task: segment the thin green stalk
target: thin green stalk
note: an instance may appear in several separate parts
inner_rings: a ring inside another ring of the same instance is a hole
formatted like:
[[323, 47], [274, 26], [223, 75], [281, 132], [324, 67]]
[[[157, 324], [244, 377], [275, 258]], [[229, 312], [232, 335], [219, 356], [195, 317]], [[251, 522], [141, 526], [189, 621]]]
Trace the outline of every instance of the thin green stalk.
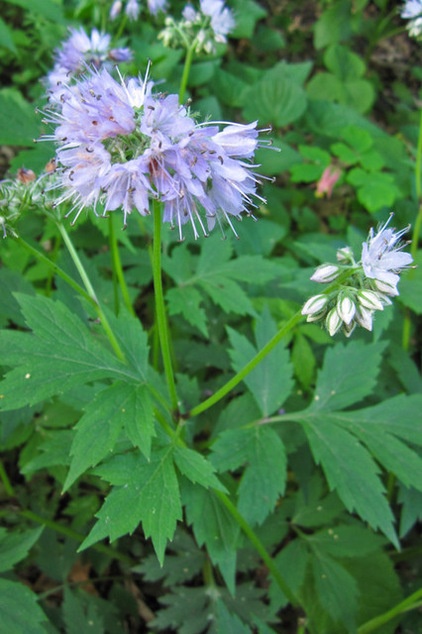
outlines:
[[[422, 108], [421, 110], [420, 117], [417, 149], [415, 165], [415, 183], [416, 195], [419, 207], [413, 228], [410, 250], [410, 253], [414, 260], [417, 253], [419, 237], [422, 227], [422, 150]], [[410, 311], [407, 309], [404, 319], [402, 341], [403, 350], [408, 350], [409, 346], [411, 330], [411, 326]], [[411, 278], [415, 274], [411, 271], [407, 274]]]
[[[109, 217], [109, 240], [112, 259], [113, 271], [113, 280], [117, 279], [123, 298], [126, 308], [132, 316], [136, 317], [136, 314], [132, 304], [122, 267], [114, 223], [114, 217], [112, 212]], [[118, 301], [118, 292], [117, 294], [117, 303]]]
[[223, 492], [216, 490], [215, 493], [238, 524], [255, 548], [270, 571], [274, 579], [281, 590], [292, 605], [296, 606], [300, 605], [298, 600], [280, 573], [274, 561], [259, 538], [250, 526], [230, 500]]
[[383, 614], [371, 619], [357, 629], [357, 634], [369, 634], [375, 631], [390, 621], [404, 613], [421, 607], [422, 603], [422, 588], [421, 588], [388, 611]]
[[10, 497], [14, 497], [15, 493], [12, 485], [6, 471], [2, 462], [0, 460], [0, 479], [3, 483], [4, 489], [6, 494]]
[[60, 277], [82, 296], [94, 305], [96, 303], [91, 296], [87, 293], [85, 289], [81, 286], [55, 263], [42, 253], [28, 243], [23, 239], [24, 238], [19, 237], [16, 238], [17, 242], [36, 258], [40, 261], [46, 264]]
[[231, 379], [210, 397], [195, 407], [189, 412], [188, 417], [194, 417], [210, 408], [224, 397], [250, 373], [275, 347], [287, 333], [295, 327], [303, 318], [302, 314], [299, 310], [295, 315], [288, 320], [265, 346]]
[[170, 343], [162, 283], [161, 258], [161, 230], [162, 222], [161, 205], [159, 201], [154, 200], [153, 208], [154, 222], [154, 231], [152, 257], [153, 277], [155, 301], [157, 323], [165, 374], [173, 411], [177, 412], [178, 406], [178, 400], [172, 363], [170, 349]]
[[183, 71], [179, 92], [179, 103], [183, 103], [184, 101], [187, 86], [190, 72], [194, 54], [194, 51], [196, 44], [195, 40], [187, 50]]
[[61, 234], [71, 257], [80, 275], [86, 289], [95, 306], [98, 315], [105, 332], [116, 355], [121, 361], [125, 362], [125, 356], [117, 340], [106, 316], [99, 302], [93, 287], [73, 244], [65, 228], [62, 224], [58, 223], [58, 227]]

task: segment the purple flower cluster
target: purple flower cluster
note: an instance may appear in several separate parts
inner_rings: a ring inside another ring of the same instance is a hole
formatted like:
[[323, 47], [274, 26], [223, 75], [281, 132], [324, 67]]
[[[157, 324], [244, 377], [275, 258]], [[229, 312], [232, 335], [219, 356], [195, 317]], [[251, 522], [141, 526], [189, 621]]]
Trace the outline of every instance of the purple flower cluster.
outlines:
[[250, 162], [259, 143], [256, 122], [248, 125], [228, 124], [221, 129], [218, 123], [197, 124], [185, 107], [179, 104], [177, 95], [152, 94], [152, 82], [133, 78], [116, 82], [106, 70], [97, 71], [92, 70], [87, 76], [70, 88], [59, 113], [53, 109], [47, 112], [47, 121], [56, 125], [55, 133], [50, 137], [58, 143], [57, 160], [60, 169], [59, 184], [65, 190], [56, 203], [73, 202], [69, 213], [75, 213], [74, 222], [84, 208], [93, 208], [95, 213], [104, 215], [121, 208], [125, 226], [129, 214], [134, 210], [143, 215], [150, 214], [150, 199], [159, 199], [164, 205], [163, 220], [178, 228], [181, 240], [183, 224], [191, 222], [195, 238], [199, 236], [198, 226], [204, 235], [224, 218], [234, 230], [230, 217], [238, 217], [256, 204], [254, 200], [264, 200], [255, 193], [258, 178]]
[[74, 77], [78, 76], [89, 67], [99, 69], [105, 66], [131, 60], [132, 55], [128, 48], [111, 48], [111, 36], [107, 34], [101, 34], [94, 28], [89, 37], [82, 28], [76, 29], [70, 29], [70, 36], [55, 53], [55, 63], [51, 72], [47, 75], [46, 82], [52, 101], [58, 101], [68, 94], [63, 87], [68, 85]]

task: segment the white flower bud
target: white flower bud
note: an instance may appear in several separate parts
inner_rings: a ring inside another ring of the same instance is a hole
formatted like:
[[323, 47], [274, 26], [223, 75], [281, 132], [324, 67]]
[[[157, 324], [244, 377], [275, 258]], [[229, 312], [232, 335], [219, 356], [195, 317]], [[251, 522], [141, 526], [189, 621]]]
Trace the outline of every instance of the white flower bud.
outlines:
[[390, 296], [397, 296], [400, 294], [399, 293], [397, 289], [397, 285], [392, 284], [376, 279], [375, 278], [374, 283], [377, 289], [378, 290], [383, 293]]
[[354, 262], [354, 255], [352, 250], [351, 247], [347, 246], [337, 250], [336, 256], [338, 261], [343, 264], [353, 264]]
[[337, 313], [344, 323], [348, 326], [350, 325], [354, 317], [356, 311], [356, 307], [354, 302], [347, 296], [342, 296], [337, 303]]
[[358, 292], [358, 300], [361, 305], [366, 308], [372, 310], [383, 310], [383, 304], [381, 301], [379, 294], [373, 291], [367, 290], [363, 290]]
[[328, 283], [336, 279], [340, 271], [339, 267], [335, 265], [329, 264], [325, 264], [318, 267], [313, 274], [310, 279], [313, 281], [320, 283]]
[[361, 326], [369, 331], [372, 331], [373, 315], [373, 311], [366, 308], [361, 305], [356, 312], [355, 317], [356, 322]]
[[352, 323], [348, 325], [344, 325], [343, 330], [347, 338], [349, 338], [353, 332], [356, 326], [356, 322], [354, 320]]
[[326, 327], [330, 335], [330, 336], [334, 336], [337, 332], [342, 324], [342, 320], [338, 314], [336, 308], [333, 308], [328, 314], [326, 320]]
[[[314, 296], [307, 300], [303, 307], [301, 311], [302, 315], [306, 315], [311, 316], [321, 312], [326, 305], [328, 300], [327, 296], [322, 294]], [[310, 319], [307, 320], [310, 321]]]

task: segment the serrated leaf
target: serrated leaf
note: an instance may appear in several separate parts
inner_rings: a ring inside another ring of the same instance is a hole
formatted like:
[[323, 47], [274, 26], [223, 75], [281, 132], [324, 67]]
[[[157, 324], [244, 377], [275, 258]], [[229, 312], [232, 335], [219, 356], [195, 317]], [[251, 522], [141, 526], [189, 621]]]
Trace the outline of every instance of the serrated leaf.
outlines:
[[69, 472], [64, 487], [65, 492], [77, 478], [89, 468], [95, 466], [112, 452], [123, 429], [125, 428], [131, 441], [149, 458], [151, 445], [151, 439], [154, 434], [154, 424], [152, 404], [146, 386], [117, 382], [100, 392], [88, 406], [84, 414], [76, 426], [76, 432], [71, 449], [72, 459]]
[[146, 538], [151, 537], [158, 559], [162, 566], [164, 559], [164, 554], [167, 541], [173, 537], [177, 521], [182, 520], [182, 513], [178, 481], [173, 462], [173, 448], [165, 448], [155, 453], [149, 462], [138, 453], [136, 469], [131, 471], [128, 481], [120, 487], [114, 487], [105, 500], [104, 504], [96, 515], [98, 521], [82, 544], [80, 550], [85, 549], [107, 536], [112, 541], [126, 534], [132, 534], [141, 522]]
[[67, 634], [78, 634], [89, 631], [95, 634], [104, 634], [106, 631], [104, 625], [104, 620], [103, 616], [99, 611], [97, 606], [91, 601], [87, 600], [89, 595], [86, 592], [86, 597], [80, 596], [69, 588], [65, 586], [64, 591], [64, 598], [62, 607], [64, 620]]
[[357, 524], [351, 525], [339, 525], [332, 528], [325, 528], [305, 538], [308, 543], [317, 550], [335, 558], [354, 557], [364, 557], [382, 548], [385, 543], [385, 539], [380, 536], [375, 534], [366, 528]]
[[[244, 381], [252, 393], [261, 411], [263, 416], [268, 416], [280, 407], [289, 394], [292, 386], [292, 374], [293, 370], [289, 357], [289, 352], [281, 342], [261, 361], [258, 367], [253, 370], [245, 377]], [[266, 307], [257, 323], [255, 328], [256, 348], [242, 335], [227, 327], [231, 347], [230, 354], [233, 367], [236, 371], [240, 371], [277, 332], [276, 327]]]
[[16, 296], [21, 306], [28, 325], [33, 330], [32, 334], [4, 331], [0, 332], [0, 353], [5, 363], [9, 363], [8, 357], [16, 363], [16, 351], [10, 351], [10, 344], [16, 342], [26, 351], [20, 360], [21, 365], [7, 374], [1, 385], [2, 398], [0, 402], [0, 407], [6, 411], [37, 403], [56, 394], [61, 394], [75, 386], [109, 377], [134, 381], [141, 379], [135, 370], [125, 365], [97, 341], [84, 323], [63, 304], [41, 296], [35, 297], [17, 294]]
[[0, 634], [8, 634], [22, 632], [34, 634], [46, 634], [46, 628], [42, 625], [47, 619], [37, 602], [37, 596], [32, 592], [25, 585], [4, 579], [0, 579]]
[[383, 352], [386, 346], [385, 342], [367, 344], [360, 341], [353, 341], [346, 345], [338, 344], [328, 349], [325, 355], [323, 366], [318, 375], [314, 399], [309, 409], [311, 411], [330, 411], [347, 407], [358, 402], [371, 393], [375, 385]]
[[234, 592], [235, 582], [236, 552], [236, 546], [239, 534], [239, 526], [215, 493], [185, 480], [182, 486], [182, 497], [186, 512], [187, 523], [192, 527], [198, 546], [206, 545], [207, 550], [214, 564], [219, 566], [229, 588]]
[[204, 336], [208, 336], [208, 331], [205, 310], [200, 306], [203, 302], [203, 297], [195, 287], [191, 286], [181, 286], [169, 289], [166, 293], [166, 299], [168, 303], [169, 315], [181, 314], [191, 325], [199, 329]]
[[136, 317], [134, 317], [126, 312], [121, 312], [117, 317], [111, 311], [107, 311], [107, 317], [118, 342], [130, 366], [136, 370], [140, 380], [147, 380], [149, 351], [148, 340], [148, 334], [143, 328], [140, 320]]
[[42, 532], [44, 527], [41, 527], [23, 532], [8, 533], [5, 529], [0, 527], [0, 573], [10, 569], [18, 562], [25, 558], [31, 548], [39, 538]]
[[334, 621], [343, 623], [347, 629], [351, 634], [356, 632], [356, 616], [358, 589], [356, 581], [350, 573], [341, 565], [329, 557], [320, 555], [312, 557], [312, 567], [316, 591], [319, 600], [322, 606]]
[[257, 426], [253, 428], [238, 429], [222, 432], [213, 446], [212, 462], [222, 471], [239, 468], [242, 464], [247, 464], [241, 480], [238, 492], [239, 498], [238, 509], [250, 524], [261, 524], [274, 508], [279, 497], [284, 492], [286, 480], [286, 455], [284, 446], [280, 438], [274, 430], [269, 427]]
[[176, 447], [174, 451], [174, 460], [180, 472], [194, 484], [199, 484], [207, 489], [211, 488], [222, 491], [226, 491], [226, 489], [219, 481], [215, 474], [215, 469], [211, 463], [206, 458], [196, 451], [185, 447]]
[[322, 466], [331, 490], [335, 489], [347, 509], [351, 512], [355, 511], [376, 530], [379, 528], [397, 546], [397, 539], [393, 526], [394, 518], [385, 496], [385, 490], [378, 475], [379, 469], [369, 453], [354, 436], [327, 420], [325, 414], [314, 417], [312, 424], [304, 421], [303, 426], [316, 462]]
[[[301, 539], [294, 539], [281, 549], [274, 559], [276, 565], [292, 592], [297, 596], [304, 581], [309, 558], [309, 551]], [[277, 584], [272, 579], [270, 589], [270, 593], [271, 603], [275, 602], [277, 607], [281, 608], [288, 604], [288, 600], [282, 592]]]

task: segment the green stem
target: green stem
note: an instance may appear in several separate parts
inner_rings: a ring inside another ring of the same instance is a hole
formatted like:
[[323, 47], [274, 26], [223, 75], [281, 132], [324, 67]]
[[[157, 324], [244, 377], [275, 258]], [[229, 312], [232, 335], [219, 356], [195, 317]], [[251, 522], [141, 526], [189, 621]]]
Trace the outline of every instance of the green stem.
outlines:
[[155, 301], [157, 325], [165, 374], [173, 411], [176, 412], [178, 408], [178, 401], [170, 351], [170, 342], [163, 291], [161, 267], [161, 230], [162, 222], [161, 205], [159, 201], [154, 200], [153, 206], [154, 224], [154, 232], [152, 256], [153, 277]]
[[46, 264], [58, 275], [83, 297], [93, 304], [95, 304], [95, 302], [89, 294], [85, 290], [82, 286], [81, 286], [72, 278], [59, 267], [56, 263], [52, 261], [46, 256], [28, 243], [23, 239], [24, 238], [19, 237], [16, 238], [17, 242], [36, 258], [40, 261]]
[[265, 346], [231, 379], [210, 397], [195, 407], [189, 412], [188, 417], [194, 417], [208, 409], [219, 401], [225, 396], [249, 374], [275, 347], [287, 333], [295, 327], [303, 318], [302, 314], [299, 310], [295, 315], [288, 320]]
[[[422, 206], [421, 202], [422, 192], [422, 108], [421, 110], [420, 117], [417, 149], [415, 165], [415, 183], [416, 195], [419, 206], [418, 211], [414, 225], [413, 230], [410, 249], [410, 253], [414, 260], [417, 254], [419, 238], [422, 227]], [[410, 311], [407, 310], [404, 318], [402, 344], [404, 350], [408, 350], [410, 340], [411, 328]], [[407, 274], [410, 279], [414, 274], [412, 270]]]
[[375, 631], [385, 624], [404, 613], [405, 612], [421, 607], [422, 603], [422, 589], [420, 589], [398, 604], [390, 610], [368, 621], [357, 629], [357, 634], [368, 634]]
[[65, 228], [62, 224], [58, 223], [58, 227], [61, 234], [71, 257], [81, 277], [87, 292], [94, 304], [99, 318], [111, 345], [116, 355], [121, 361], [125, 362], [125, 356], [117, 340], [106, 316], [99, 302], [93, 287], [80, 259], [68, 234]]
[[229, 499], [223, 492], [216, 490], [215, 493], [238, 524], [255, 548], [268, 568], [277, 584], [286, 597], [293, 606], [298, 606], [300, 603], [280, 573], [274, 561], [269, 554], [259, 538], [237, 509]]
[[197, 41], [194, 41], [187, 50], [183, 71], [179, 92], [179, 103], [183, 103], [184, 101], [187, 86], [191, 67], [193, 59], [194, 53], [194, 49]]
[[[114, 223], [114, 217], [112, 212], [109, 217], [109, 237], [113, 268], [113, 279], [117, 278], [126, 308], [132, 316], [136, 317], [124, 275], [120, 256]], [[117, 296], [117, 303], [118, 301], [118, 294]]]
[[3, 483], [4, 489], [6, 494], [10, 497], [14, 497], [15, 493], [12, 485], [6, 471], [2, 462], [0, 460], [0, 479]]

